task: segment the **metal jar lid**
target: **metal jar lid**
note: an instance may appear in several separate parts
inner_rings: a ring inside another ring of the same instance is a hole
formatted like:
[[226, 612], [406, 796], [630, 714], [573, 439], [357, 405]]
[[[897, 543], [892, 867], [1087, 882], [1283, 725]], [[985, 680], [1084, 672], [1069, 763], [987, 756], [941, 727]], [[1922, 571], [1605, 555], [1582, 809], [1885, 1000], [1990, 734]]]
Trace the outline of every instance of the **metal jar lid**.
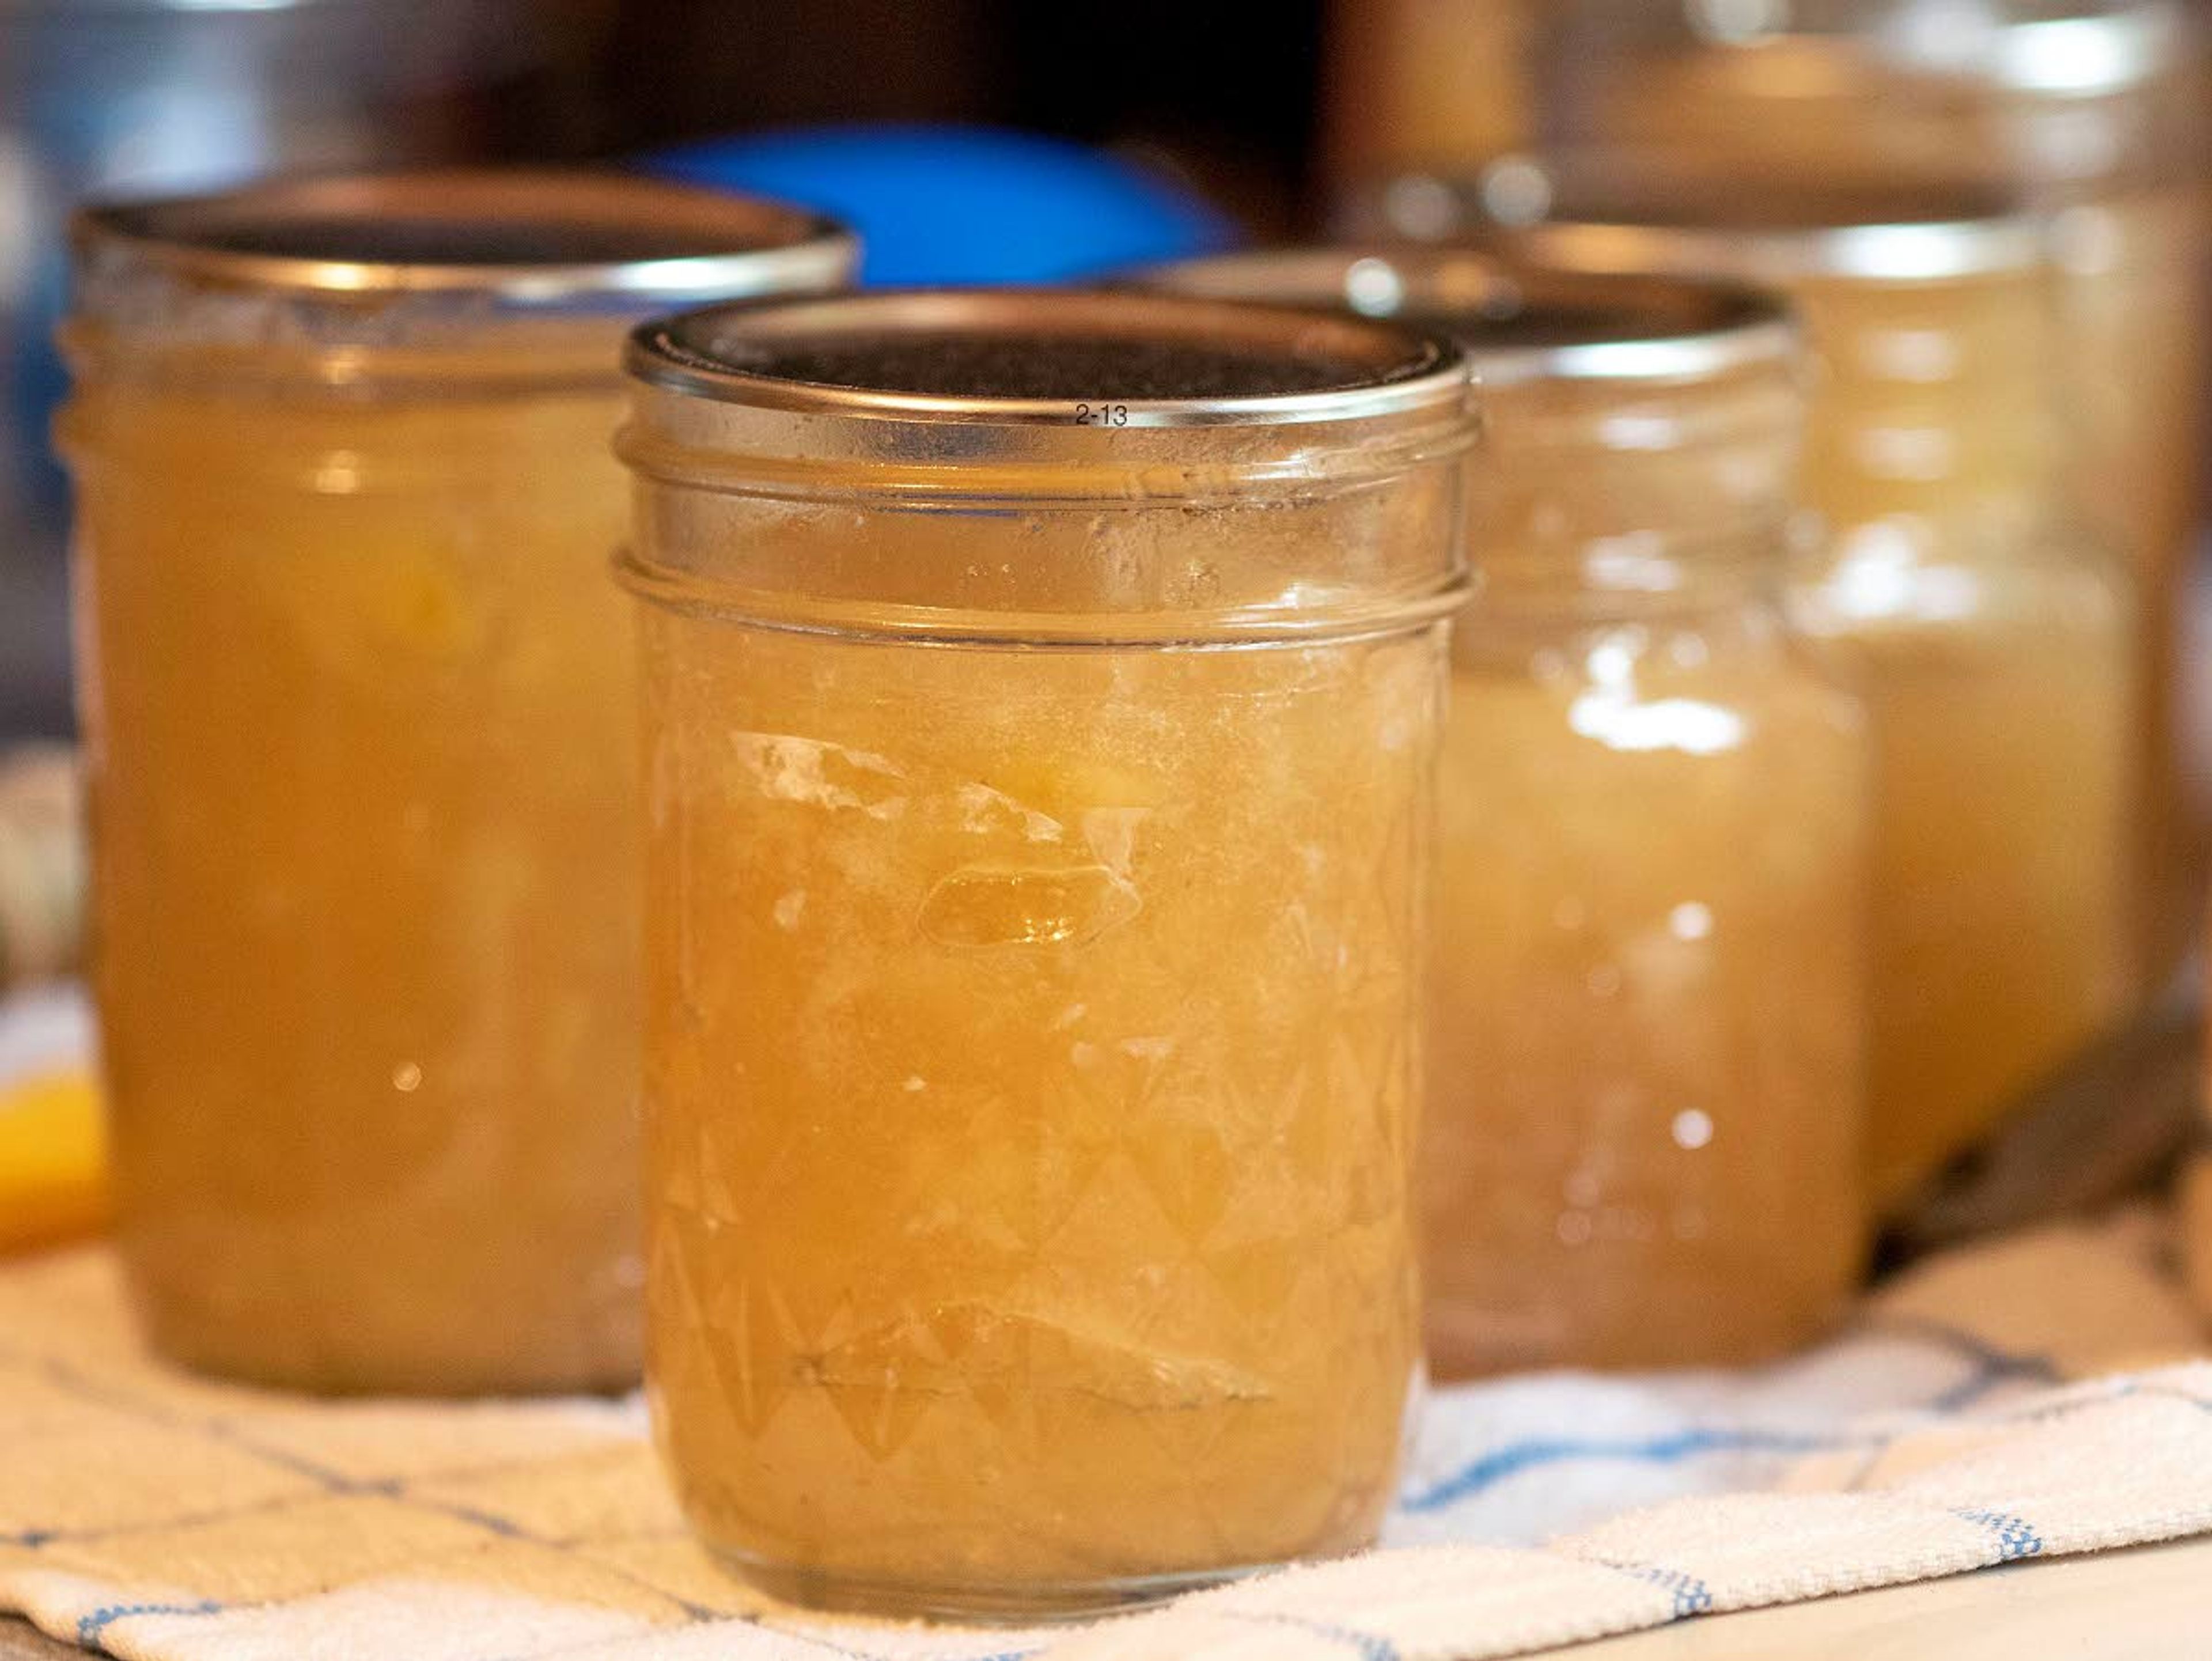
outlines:
[[1340, 308], [1364, 316], [1413, 321], [1453, 334], [1469, 354], [1480, 386], [1499, 387], [1542, 380], [1694, 382], [1764, 367], [1792, 372], [1803, 351], [1801, 331], [1785, 301], [1746, 284], [1711, 279], [1593, 273], [1546, 267], [1477, 246], [1284, 247], [1211, 256], [1138, 271], [1129, 280], [1141, 288], [1223, 299]]
[[1152, 498], [1275, 486], [1300, 490], [1375, 475], [1466, 449], [1475, 432], [1467, 356], [1449, 334], [1310, 311], [1128, 293], [951, 289], [847, 295], [710, 308], [643, 325], [632, 334], [625, 362], [633, 380], [665, 396], [644, 398], [626, 442], [634, 466], [671, 479], [747, 477], [757, 489], [834, 466], [861, 467], [890, 490], [969, 493], [982, 464], [1026, 470], [1018, 491]]
[[832, 417], [1001, 427], [1151, 429], [1342, 422], [1426, 409], [1458, 412], [1467, 401], [1464, 355], [1446, 335], [1299, 311], [1131, 295], [1033, 290], [937, 290], [842, 296], [700, 311], [642, 326], [633, 334], [626, 363], [638, 380], [724, 405]]
[[71, 225], [84, 308], [99, 307], [106, 284], [123, 276], [157, 277], [200, 291], [301, 296], [362, 311], [424, 296], [465, 299], [487, 313], [646, 312], [710, 300], [837, 286], [848, 277], [857, 250], [852, 234], [824, 216], [781, 204], [600, 171], [459, 169], [280, 180], [222, 193], [97, 204], [81, 210]]

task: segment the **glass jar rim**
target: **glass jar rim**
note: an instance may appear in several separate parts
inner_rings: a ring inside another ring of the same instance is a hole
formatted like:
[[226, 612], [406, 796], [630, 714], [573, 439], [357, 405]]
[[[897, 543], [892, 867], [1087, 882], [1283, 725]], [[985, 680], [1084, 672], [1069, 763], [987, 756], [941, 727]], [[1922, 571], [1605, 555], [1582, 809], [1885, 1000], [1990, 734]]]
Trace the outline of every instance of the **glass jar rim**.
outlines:
[[1789, 369], [1802, 356], [1804, 338], [1794, 308], [1781, 296], [1742, 283], [1717, 278], [1577, 271], [1537, 264], [1497, 247], [1461, 244], [1302, 246], [1243, 251], [1142, 269], [1127, 274], [1133, 287], [1212, 297], [1343, 309], [1376, 319], [1414, 319], [1455, 334], [1468, 355], [1479, 387], [1498, 387], [1547, 380], [1678, 383], [1711, 379], [1763, 367]]
[[274, 180], [220, 192], [95, 202], [72, 216], [70, 238], [82, 271], [99, 265], [220, 294], [256, 293], [359, 308], [379, 302], [447, 298], [501, 313], [643, 313], [698, 301], [835, 284], [848, 272], [858, 251], [854, 234], [828, 216], [779, 202], [592, 168], [459, 168], [380, 173], [343, 173]]

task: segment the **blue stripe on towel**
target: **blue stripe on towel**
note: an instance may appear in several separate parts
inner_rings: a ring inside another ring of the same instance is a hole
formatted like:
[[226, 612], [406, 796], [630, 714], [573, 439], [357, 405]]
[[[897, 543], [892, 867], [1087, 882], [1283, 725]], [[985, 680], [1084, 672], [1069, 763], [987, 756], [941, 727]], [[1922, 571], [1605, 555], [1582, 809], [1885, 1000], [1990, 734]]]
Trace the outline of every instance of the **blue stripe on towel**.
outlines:
[[[1692, 1428], [1637, 1440], [1613, 1439], [1533, 1439], [1506, 1445], [1479, 1457], [1428, 1488], [1401, 1494], [1400, 1507], [1414, 1515], [1443, 1510], [1527, 1469], [1580, 1458], [1662, 1464], [1718, 1453], [1804, 1454], [1880, 1445], [1887, 1439], [1867, 1435], [1829, 1436], [1745, 1429]], [[2063, 1375], [2053, 1363], [2043, 1356], [2008, 1353], [1960, 1328], [1917, 1317], [1884, 1317], [1866, 1323], [1860, 1331], [1936, 1344], [1957, 1352], [1972, 1365], [1970, 1372], [1923, 1405], [1922, 1411], [1961, 1411], [2000, 1384], [2014, 1381], [2057, 1382]]]
[[1659, 1565], [1596, 1557], [1586, 1560], [1656, 1586], [1673, 1594], [1672, 1618], [1679, 1620], [1709, 1612], [1714, 1604], [1709, 1586], [1699, 1578], [1686, 1572]]
[[1209, 1610], [1208, 1614], [1243, 1621], [1291, 1628], [1345, 1647], [1366, 1661], [1401, 1661], [1395, 1643], [1382, 1636], [1284, 1613], [1233, 1610]]
[[105, 1650], [103, 1634], [108, 1626], [121, 1619], [146, 1615], [203, 1615], [220, 1612], [223, 1605], [213, 1601], [204, 1600], [193, 1603], [147, 1603], [111, 1604], [94, 1610], [80, 1618], [76, 1631], [76, 1642], [82, 1647]]
[[1556, 1439], [1538, 1439], [1511, 1444], [1480, 1457], [1429, 1488], [1401, 1495], [1401, 1508], [1415, 1514], [1443, 1510], [1529, 1469], [1577, 1459], [1666, 1464], [1706, 1454], [1731, 1452], [1783, 1455], [1815, 1452], [1857, 1445], [1870, 1439], [1861, 1437], [1840, 1438], [1765, 1431], [1693, 1428], [1638, 1440]]
[[1677, 1620], [1709, 1611], [1713, 1604], [1709, 1587], [1698, 1578], [1684, 1572], [1653, 1566], [1629, 1569], [1642, 1579], [1672, 1592], [1674, 1601], [1674, 1614]]
[[2000, 1561], [2008, 1562], [2042, 1554], [2045, 1544], [2033, 1526], [2016, 1515], [1991, 1510], [1960, 1509], [1952, 1513], [1965, 1520], [1991, 1530], [1998, 1539], [2002, 1555]]

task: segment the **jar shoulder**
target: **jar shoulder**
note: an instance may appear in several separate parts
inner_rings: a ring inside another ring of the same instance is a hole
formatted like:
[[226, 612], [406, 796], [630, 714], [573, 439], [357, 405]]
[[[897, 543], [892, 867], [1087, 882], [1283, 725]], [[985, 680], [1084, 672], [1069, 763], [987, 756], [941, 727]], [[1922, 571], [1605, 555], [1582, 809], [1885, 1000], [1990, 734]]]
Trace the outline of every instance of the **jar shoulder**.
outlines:
[[1553, 619], [1547, 625], [1512, 627], [1476, 618], [1457, 624], [1453, 656], [1455, 706], [1516, 703], [1551, 713], [1536, 717], [1571, 727], [1598, 703], [1723, 712], [1743, 731], [1855, 744], [1864, 723], [1861, 706], [1843, 669], [1791, 623], [1781, 596], [1762, 596], [1721, 605], [1672, 609], [1624, 618]]

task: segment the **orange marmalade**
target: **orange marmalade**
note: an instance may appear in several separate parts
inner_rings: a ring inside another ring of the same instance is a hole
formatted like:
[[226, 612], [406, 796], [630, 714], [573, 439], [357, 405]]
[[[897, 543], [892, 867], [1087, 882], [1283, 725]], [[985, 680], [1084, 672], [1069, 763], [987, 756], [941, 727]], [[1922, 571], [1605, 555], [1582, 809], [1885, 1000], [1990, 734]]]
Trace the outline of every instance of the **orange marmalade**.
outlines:
[[525, 173], [328, 180], [96, 211], [81, 222], [78, 307], [68, 336], [78, 380], [64, 428], [76, 478], [82, 703], [92, 766], [97, 981], [127, 1266], [155, 1344], [176, 1359], [226, 1374], [313, 1389], [451, 1392], [622, 1388], [640, 1366], [635, 1098], [639, 1011], [635, 651], [606, 562], [622, 536], [625, 480], [606, 450], [619, 411], [619, 325], [657, 296], [836, 283], [851, 259], [845, 239], [797, 212], [640, 182]]
[[1458, 604], [1459, 458], [1471, 435], [1463, 365], [1449, 343], [1355, 321], [1139, 296], [981, 295], [868, 297], [693, 316], [637, 338], [639, 398], [624, 452], [643, 477], [629, 580], [646, 599], [649, 1391], [665, 1459], [701, 1538], [738, 1573], [807, 1603], [977, 1617], [1078, 1613], [1371, 1540], [1390, 1500], [1419, 1358], [1412, 1183], [1435, 740], [1443, 686], [1443, 619]]

